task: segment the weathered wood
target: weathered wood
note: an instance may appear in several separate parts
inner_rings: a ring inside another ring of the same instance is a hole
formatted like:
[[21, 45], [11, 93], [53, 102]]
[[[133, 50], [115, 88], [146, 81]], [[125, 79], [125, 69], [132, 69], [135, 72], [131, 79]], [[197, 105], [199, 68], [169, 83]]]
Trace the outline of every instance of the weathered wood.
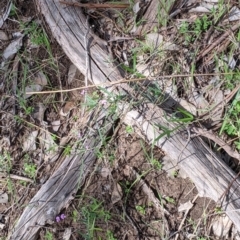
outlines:
[[[45, 224], [48, 219], [53, 220], [55, 216], [70, 199], [86, 175], [88, 167], [93, 163], [95, 156], [91, 151], [85, 154], [81, 153], [77, 155], [72, 155], [66, 158], [62, 166], [57, 171], [40, 190], [25, 209], [14, 230], [11, 239], [34, 239], [35, 235], [41, 226]], [[193, 139], [186, 145], [187, 139], [181, 135], [181, 131], [177, 131], [169, 137], [164, 136], [155, 143], [160, 147], [173, 159], [174, 163], [183, 168], [195, 184], [202, 195], [209, 197], [217, 201], [222, 195], [228, 187], [235, 175], [222, 161], [201, 139], [197, 137]], [[39, 10], [42, 13], [54, 36], [72, 62], [78, 67], [80, 71], [85, 72], [85, 52], [84, 45], [86, 30], [86, 21], [84, 16], [79, 8], [61, 6], [56, 0], [38, 0], [36, 3]], [[164, 118], [167, 114], [166, 108], [172, 107], [169, 96], [168, 99], [162, 106], [157, 106], [148, 100], [137, 109], [130, 111], [125, 115], [125, 122], [133, 125], [137, 127], [139, 134], [147, 140], [152, 141], [158, 137], [161, 132], [156, 126], [161, 125], [173, 130], [177, 126]], [[99, 41], [95, 44], [91, 43], [90, 48], [90, 65], [93, 83], [97, 84], [117, 80], [122, 77], [115, 67], [108, 63], [108, 54], [104, 49], [104, 41]], [[236, 179], [223, 201], [223, 209], [235, 224], [240, 232], [240, 215], [238, 210], [240, 207], [240, 180]], [[88, 139], [88, 143], [91, 148], [99, 147], [99, 140], [96, 127]], [[103, 110], [100, 115], [96, 117], [99, 119], [108, 119]], [[131, 88], [126, 84], [120, 86], [125, 90], [128, 88], [127, 92], [131, 93]], [[90, 41], [96, 39], [94, 35], [91, 31], [88, 35]], [[119, 105], [119, 115], [127, 105]], [[55, 191], [54, 189], [59, 182], [59, 187]], [[98, 129], [102, 126], [98, 121]]]
[[114, 121], [113, 116], [106, 116], [107, 108], [103, 107], [100, 112], [96, 110], [90, 114], [89, 119], [85, 128], [82, 132], [81, 140], [77, 141], [73, 139], [72, 142], [76, 142], [72, 147], [71, 155], [67, 156], [63, 154], [62, 158], [65, 159], [61, 165], [41, 188], [29, 203], [20, 218], [9, 239], [16, 240], [22, 239], [23, 240], [30, 240], [37, 239], [37, 231], [48, 222], [55, 221], [55, 218], [73, 197], [76, 192], [82, 185], [85, 179], [85, 178], [96, 159], [96, 155], [97, 151], [102, 145], [103, 136], [107, 135], [112, 126]]
[[[240, 207], [240, 182], [238, 177], [233, 183], [232, 181], [237, 176], [222, 160], [217, 154], [213, 152], [205, 142], [199, 137], [193, 137], [188, 143], [188, 133], [182, 128], [181, 130], [175, 131], [168, 137], [162, 137], [154, 144], [163, 150], [170, 156], [173, 166], [179, 166], [195, 184], [201, 196], [208, 197], [221, 204], [221, 208], [229, 217], [234, 223], [239, 232], [240, 230], [240, 215], [238, 210]], [[144, 109], [145, 115], [141, 115], [139, 111], [135, 110], [130, 111], [125, 115], [124, 122], [129, 125], [132, 125], [141, 136], [149, 142], [153, 142], [163, 131], [158, 130], [157, 126], [162, 126], [169, 130], [177, 128], [177, 125], [173, 123], [166, 118], [166, 114], [163, 109], [166, 108], [167, 100], [160, 109], [152, 104], [147, 104]]]
[[168, 12], [169, 10], [176, 0], [157, 0], [159, 1], [153, 0], [149, 0], [148, 3], [146, 11], [141, 19], [142, 24], [139, 25], [134, 33], [134, 34], [139, 35], [144, 35], [147, 33], [152, 32], [154, 28], [156, 28], [160, 27], [164, 25], [165, 26], [167, 22], [168, 18]]

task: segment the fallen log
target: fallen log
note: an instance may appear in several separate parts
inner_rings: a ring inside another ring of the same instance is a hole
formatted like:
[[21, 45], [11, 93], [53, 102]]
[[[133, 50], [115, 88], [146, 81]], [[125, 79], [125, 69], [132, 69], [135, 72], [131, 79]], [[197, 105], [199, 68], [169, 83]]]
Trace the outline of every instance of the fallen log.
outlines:
[[53, 223], [56, 217], [69, 201], [73, 199], [76, 192], [82, 185], [89, 171], [96, 159], [97, 150], [99, 150], [104, 140], [102, 136], [106, 136], [114, 123], [114, 115], [106, 116], [107, 106], [97, 110], [96, 109], [91, 113], [86, 121], [85, 127], [81, 131], [81, 139], [72, 139], [71, 153], [67, 156], [63, 153], [57, 161], [62, 161], [61, 165], [40, 189], [26, 207], [9, 239], [19, 240], [20, 239], [26, 239], [30, 240], [34, 239], [38, 239], [37, 234], [38, 230], [47, 223]]
[[[119, 104], [119, 112], [117, 113], [119, 117], [124, 116], [124, 121], [128, 124], [132, 124], [143, 138], [150, 142], [154, 141], [155, 144], [163, 149], [171, 158], [178, 165], [187, 173], [189, 177], [195, 184], [202, 196], [210, 197], [217, 202], [221, 197], [222, 206], [222, 210], [226, 212], [237, 228], [240, 232], [240, 214], [238, 210], [240, 207], [240, 183], [239, 178], [232, 182], [236, 175], [204, 142], [200, 137], [186, 139], [181, 133], [186, 128], [179, 128], [179, 125], [170, 122], [164, 117], [170, 114], [168, 110], [178, 103], [171, 104], [175, 101], [168, 96], [166, 97], [161, 105], [152, 104], [155, 102], [148, 99], [136, 108], [129, 111], [130, 106], [125, 103]], [[71, 61], [84, 73], [86, 65], [86, 51], [84, 45], [85, 40], [91, 43], [89, 49], [89, 71], [92, 75], [88, 77], [95, 84], [113, 82], [121, 78], [120, 70], [108, 62], [109, 56], [105, 49], [104, 40], [97, 41], [97, 37], [87, 28], [86, 19], [80, 8], [62, 6], [57, 0], [38, 0], [36, 3], [39, 12], [43, 14], [46, 22], [50, 28], [53, 35], [61, 46]], [[91, 166], [95, 159], [95, 155], [89, 152], [86, 154], [74, 154], [65, 158], [63, 164], [43, 186], [25, 209], [14, 229], [10, 239], [36, 239], [36, 235], [41, 226], [45, 224], [48, 220], [54, 220], [54, 214], [58, 213], [71, 198], [76, 191], [78, 186], [82, 184], [85, 177], [88, 171], [88, 167]], [[98, 129], [95, 128], [92, 133], [84, 132], [91, 135], [88, 136], [90, 148], [98, 148], [100, 145], [98, 135]], [[103, 108], [103, 111], [96, 113], [95, 119], [105, 119], [109, 124], [105, 134], [112, 123]], [[120, 84], [119, 89], [130, 94], [134, 91], [128, 84]], [[166, 128], [177, 130], [167, 136], [158, 126], [163, 126]], [[55, 187], [57, 183], [61, 183], [56, 191]], [[101, 124], [96, 124], [97, 128], [104, 126]], [[69, 170], [67, 175], [65, 170], [66, 166]], [[71, 188], [65, 187], [71, 185]], [[85, 34], [89, 30], [89, 34]], [[158, 139], [161, 134], [163, 136]], [[123, 115], [120, 114], [124, 111]]]

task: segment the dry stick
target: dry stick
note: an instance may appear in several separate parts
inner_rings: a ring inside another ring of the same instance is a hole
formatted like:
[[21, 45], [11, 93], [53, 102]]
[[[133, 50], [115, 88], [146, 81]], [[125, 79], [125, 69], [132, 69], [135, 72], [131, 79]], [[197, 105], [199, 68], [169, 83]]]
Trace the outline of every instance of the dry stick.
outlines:
[[11, 179], [23, 181], [33, 183], [35, 182], [31, 179], [24, 177], [12, 174], [6, 175], [8, 174], [2, 174], [0, 171], [0, 178], [6, 177], [10, 177]]
[[59, 3], [71, 6], [81, 7], [88, 8], [127, 8], [131, 5], [130, 4], [124, 3], [117, 4], [116, 2], [116, 4], [112, 3], [112, 4], [105, 3], [101, 4], [97, 3], [77, 3], [79, 2], [71, 3], [63, 1], [59, 1]]
[[[86, 89], [88, 86], [88, 78], [90, 65], [89, 62], [89, 58], [88, 43], [88, 39], [87, 37], [90, 30], [90, 28], [88, 22], [89, 17], [87, 15], [86, 20], [86, 32], [84, 36], [85, 53], [85, 80], [84, 78], [85, 84]], [[85, 91], [84, 98], [84, 102], [81, 115], [83, 115], [80, 117], [83, 117], [85, 110], [87, 98], [87, 94]], [[90, 75], [91, 77], [91, 72]]]
[[235, 151], [225, 142], [217, 136], [210, 131], [202, 129], [203, 128], [194, 127], [190, 129], [197, 134], [205, 137], [213, 141], [226, 151], [228, 154], [230, 156], [237, 159], [240, 163], [240, 154], [236, 151]]
[[[180, 232], [186, 219], [188, 214], [191, 209], [192, 208], [190, 208], [186, 210], [183, 218], [179, 226], [178, 231], [178, 232], [175, 237], [175, 240], [177, 240], [179, 236], [179, 232]], [[198, 194], [197, 194], [194, 199], [193, 199], [191, 203], [193, 204], [199, 196]]]
[[[87, 88], [103, 87], [107, 87], [123, 83], [128, 83], [132, 82], [145, 81], [146, 79], [149, 81], [157, 81], [161, 78], [174, 78], [187, 77], [192, 76], [190, 77], [209, 76], [218, 76], [234, 74], [234, 72], [230, 72], [226, 73], [215, 73], [197, 74], [185, 74], [167, 75], [158, 77], [158, 79], [157, 79], [153, 77], [148, 77], [140, 78], [128, 79], [124, 78], [113, 82], [108, 82], [96, 84], [89, 85]], [[26, 95], [31, 94], [31, 95], [36, 94], [46, 94], [64, 92], [71, 92], [73, 91], [86, 89], [86, 87], [79, 87], [75, 88], [62, 90], [44, 91], [38, 92], [40, 91], [31, 92], [27, 92]]]
[[204, 57], [205, 56], [214, 48], [229, 36], [229, 35], [240, 27], [240, 22], [237, 22], [235, 25], [226, 32], [206, 49], [199, 54], [197, 58], [197, 61]]

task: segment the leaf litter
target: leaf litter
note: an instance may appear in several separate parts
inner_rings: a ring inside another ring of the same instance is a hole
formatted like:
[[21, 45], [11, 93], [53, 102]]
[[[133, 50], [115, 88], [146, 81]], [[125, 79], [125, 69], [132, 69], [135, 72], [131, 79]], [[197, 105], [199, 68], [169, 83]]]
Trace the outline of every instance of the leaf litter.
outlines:
[[[237, 233], [230, 220], [226, 217], [217, 217], [212, 221], [211, 217], [216, 205], [209, 199], [199, 198], [194, 204], [190, 202], [198, 192], [191, 182], [178, 176], [178, 170], [168, 166], [164, 161], [164, 153], [149, 146], [143, 146], [155, 152], [154, 158], [165, 166], [163, 170], [173, 169], [167, 174], [161, 169], [155, 170], [151, 162], [147, 161], [146, 154], [140, 139], [134, 134], [126, 135], [125, 126], [121, 126], [115, 141], [119, 143], [110, 147], [116, 152], [115, 160], [112, 165], [106, 160], [100, 163], [99, 168], [88, 181], [88, 186], [84, 191], [81, 207], [77, 199], [73, 199], [72, 204], [64, 209], [70, 217], [58, 225], [51, 225], [50, 230], [56, 239], [62, 238], [69, 239], [71, 235], [84, 240], [83, 234], [88, 229], [84, 222], [84, 206], [91, 206], [94, 198], [101, 202], [106, 212], [111, 212], [111, 222], [106, 223], [102, 218], [97, 219], [97, 227], [111, 231], [116, 240], [124, 237], [128, 239], [161, 239], [165, 236], [174, 239], [178, 228], [183, 218], [182, 212], [190, 210], [187, 223], [180, 231], [179, 239], [196, 239], [204, 233], [207, 237], [211, 235], [225, 240], [231, 235], [232, 239], [237, 239]], [[1, 79], [1, 92], [7, 93], [0, 99], [2, 127], [1, 132], [2, 157], [5, 150], [9, 153], [11, 160], [9, 171], [18, 175], [22, 175], [21, 167], [24, 159], [30, 158], [29, 163], [35, 162], [39, 170], [36, 179], [41, 179], [53, 167], [49, 162], [60, 150], [59, 140], [75, 131], [74, 115], [75, 109], [74, 95], [80, 102], [82, 97], [79, 90], [64, 96], [64, 104], [57, 95], [45, 98], [40, 96], [26, 95], [27, 92], [40, 91], [59, 87], [59, 83], [55, 78], [59, 73], [64, 88], [71, 86], [84, 86], [84, 79], [78, 79], [77, 68], [66, 59], [58, 57], [63, 54], [59, 46], [55, 47], [55, 61], [60, 61], [61, 69], [57, 73], [46, 66], [42, 67], [49, 57], [46, 47], [35, 47], [27, 50], [38, 54], [41, 64], [31, 65], [30, 56], [21, 55], [19, 50], [25, 45], [24, 36], [20, 34], [16, 39], [11, 39], [8, 45], [3, 50], [1, 65], [5, 72]], [[178, 70], [171, 70], [171, 64], [180, 63], [180, 72], [191, 73], [191, 68], [187, 67], [190, 54], [203, 39], [199, 39], [198, 28], [203, 26], [204, 22], [196, 24], [196, 20], [203, 16], [194, 14], [209, 13], [218, 7], [218, 1], [206, 1], [193, 8], [194, 1], [189, 1], [189, 11], [177, 14], [169, 24], [174, 23], [180, 30], [184, 21], [188, 22], [187, 34], [174, 38], [179, 34], [169, 26], [169, 34], [163, 26], [160, 33], [155, 32], [147, 33], [145, 43], [149, 48], [137, 55], [138, 62], [145, 61], [135, 69], [144, 74], [143, 69], [147, 69], [147, 75], [156, 74], [172, 73], [177, 74]], [[183, 78], [178, 81], [172, 79], [166, 84], [169, 88], [165, 90], [177, 97], [189, 112], [202, 114], [205, 110], [215, 106], [221, 105], [210, 117], [212, 127], [220, 123], [224, 112], [223, 100], [232, 92], [225, 88], [222, 79], [201, 77], [194, 80], [187, 88], [183, 86]], [[109, 10], [109, 16], [104, 16], [96, 11], [91, 13], [101, 24], [98, 34], [108, 36], [113, 40], [111, 44], [113, 51], [119, 62], [127, 63], [128, 67], [132, 66], [132, 49], [144, 47], [135, 40], [139, 27], [136, 20], [140, 18], [145, 6], [136, 1], [132, 8], [133, 15], [126, 11], [124, 19], [114, 10]], [[8, 196], [13, 197], [13, 193], [1, 182], [1, 187], [4, 191], [3, 195], [5, 200], [0, 209], [3, 214], [0, 221], [3, 234], [7, 234], [7, 226], [11, 229], [16, 218], [20, 217], [21, 209], [6, 211], [13, 202]], [[216, 72], [224, 68], [236, 69], [239, 59], [238, 55], [229, 56], [229, 52], [225, 51], [216, 69], [212, 61], [206, 69]], [[11, 181], [21, 193], [26, 188], [27, 194], [21, 200], [20, 195], [16, 195], [16, 203], [23, 202], [27, 203], [38, 187], [35, 183], [29, 186], [17, 180]], [[228, 21], [239, 21], [239, 7], [233, 6], [228, 14]], [[0, 24], [12, 25], [7, 20], [11, 7], [8, 5], [2, 13]], [[20, 85], [24, 75], [23, 59], [27, 63], [30, 70], [24, 86]], [[10, 73], [13, 69], [16, 75], [12, 82], [6, 83], [6, 72]], [[210, 35], [208, 43], [213, 43], [219, 32], [216, 28]], [[6, 30], [1, 30], [2, 41], [9, 41]], [[106, 239], [106, 232], [97, 231], [96, 236]], [[162, 53], [155, 58], [151, 48]], [[43, 240], [47, 233], [43, 228], [40, 233]], [[207, 224], [203, 222], [203, 213], [207, 215]], [[68, 229], [81, 230], [81, 234], [75, 233]], [[11, 65], [11, 61], [16, 61], [15, 70]], [[191, 221], [198, 224], [198, 229], [194, 230], [194, 225]], [[56, 232], [61, 229], [65, 229], [63, 234]], [[107, 155], [110, 160], [112, 154], [111, 150]], [[4, 215], [8, 225], [3, 224]], [[219, 23], [223, 27], [227, 20]], [[16, 54], [21, 57], [21, 62], [17, 59]], [[180, 59], [174, 53], [181, 55]], [[74, 215], [77, 206], [78, 212]], [[129, 76], [135, 73], [129, 72]], [[204, 73], [203, 69], [198, 70]]]

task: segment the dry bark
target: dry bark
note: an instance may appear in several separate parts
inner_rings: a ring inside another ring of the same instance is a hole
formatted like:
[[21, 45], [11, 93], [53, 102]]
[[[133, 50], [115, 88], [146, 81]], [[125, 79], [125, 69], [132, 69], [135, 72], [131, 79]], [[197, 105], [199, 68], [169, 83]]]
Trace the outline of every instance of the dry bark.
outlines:
[[[222, 208], [228, 215], [240, 232], [240, 215], [238, 210], [240, 207], [240, 183], [239, 178], [231, 184], [231, 180], [236, 176], [218, 156], [204, 143], [200, 137], [195, 137], [188, 142], [179, 129], [170, 136], [162, 135], [164, 136], [154, 143], [163, 149], [173, 159], [174, 163], [179, 165], [188, 175], [195, 184], [202, 195], [218, 201], [230, 184], [231, 186], [229, 190], [222, 200]], [[25, 209], [14, 230], [11, 239], [35, 239], [37, 230], [49, 220], [54, 220], [54, 218], [71, 198], [76, 191], [78, 186], [82, 184], [87, 172], [89, 166], [91, 166], [95, 158], [94, 152], [87, 152], [84, 154], [72, 155], [66, 158], [61, 166], [47, 182], [43, 186]], [[39, 10], [43, 15], [54, 36], [72, 62], [84, 73], [85, 69], [86, 52], [84, 47], [84, 43], [87, 29], [86, 20], [80, 9], [73, 7], [67, 7], [59, 4], [58, 1], [48, 0], [37, 0], [36, 4]], [[152, 103], [146, 103], [148, 100], [137, 109], [131, 110], [124, 114], [124, 121], [137, 127], [139, 134], [147, 140], [152, 141], [162, 133], [156, 126], [164, 126], [170, 129], [174, 129], [177, 125], [168, 121], [165, 117], [167, 113], [166, 109], [172, 108], [176, 103], [168, 97], [163, 104], [158, 106]], [[104, 41], [98, 40], [90, 30], [88, 37], [90, 43], [90, 69], [92, 82], [96, 84], [119, 80], [121, 76], [117, 68], [108, 63], [108, 54], [105, 49]], [[100, 146], [97, 129], [103, 126], [96, 120], [95, 130], [84, 132], [89, 135], [89, 146], [93, 149]], [[103, 110], [96, 118], [109, 123], [106, 132], [110, 128], [111, 122]], [[133, 91], [127, 84], [120, 86], [131, 95]], [[118, 116], [125, 109], [127, 104], [119, 105], [119, 109]]]
[[68, 157], [63, 153], [61, 157], [57, 160], [59, 161], [63, 160], [61, 165], [40, 189], [28, 204], [8, 239], [16, 240], [20, 239], [27, 240], [37, 239], [37, 233], [39, 229], [47, 223], [53, 223], [56, 217], [60, 212], [74, 196], [73, 196], [82, 185], [90, 169], [95, 161], [97, 150], [100, 149], [102, 143], [103, 137], [107, 135], [113, 124], [114, 120], [114, 115], [106, 116], [107, 106], [103, 108], [94, 110], [90, 115], [87, 121], [86, 127], [82, 131], [82, 140], [72, 139], [73, 144], [71, 153]]

